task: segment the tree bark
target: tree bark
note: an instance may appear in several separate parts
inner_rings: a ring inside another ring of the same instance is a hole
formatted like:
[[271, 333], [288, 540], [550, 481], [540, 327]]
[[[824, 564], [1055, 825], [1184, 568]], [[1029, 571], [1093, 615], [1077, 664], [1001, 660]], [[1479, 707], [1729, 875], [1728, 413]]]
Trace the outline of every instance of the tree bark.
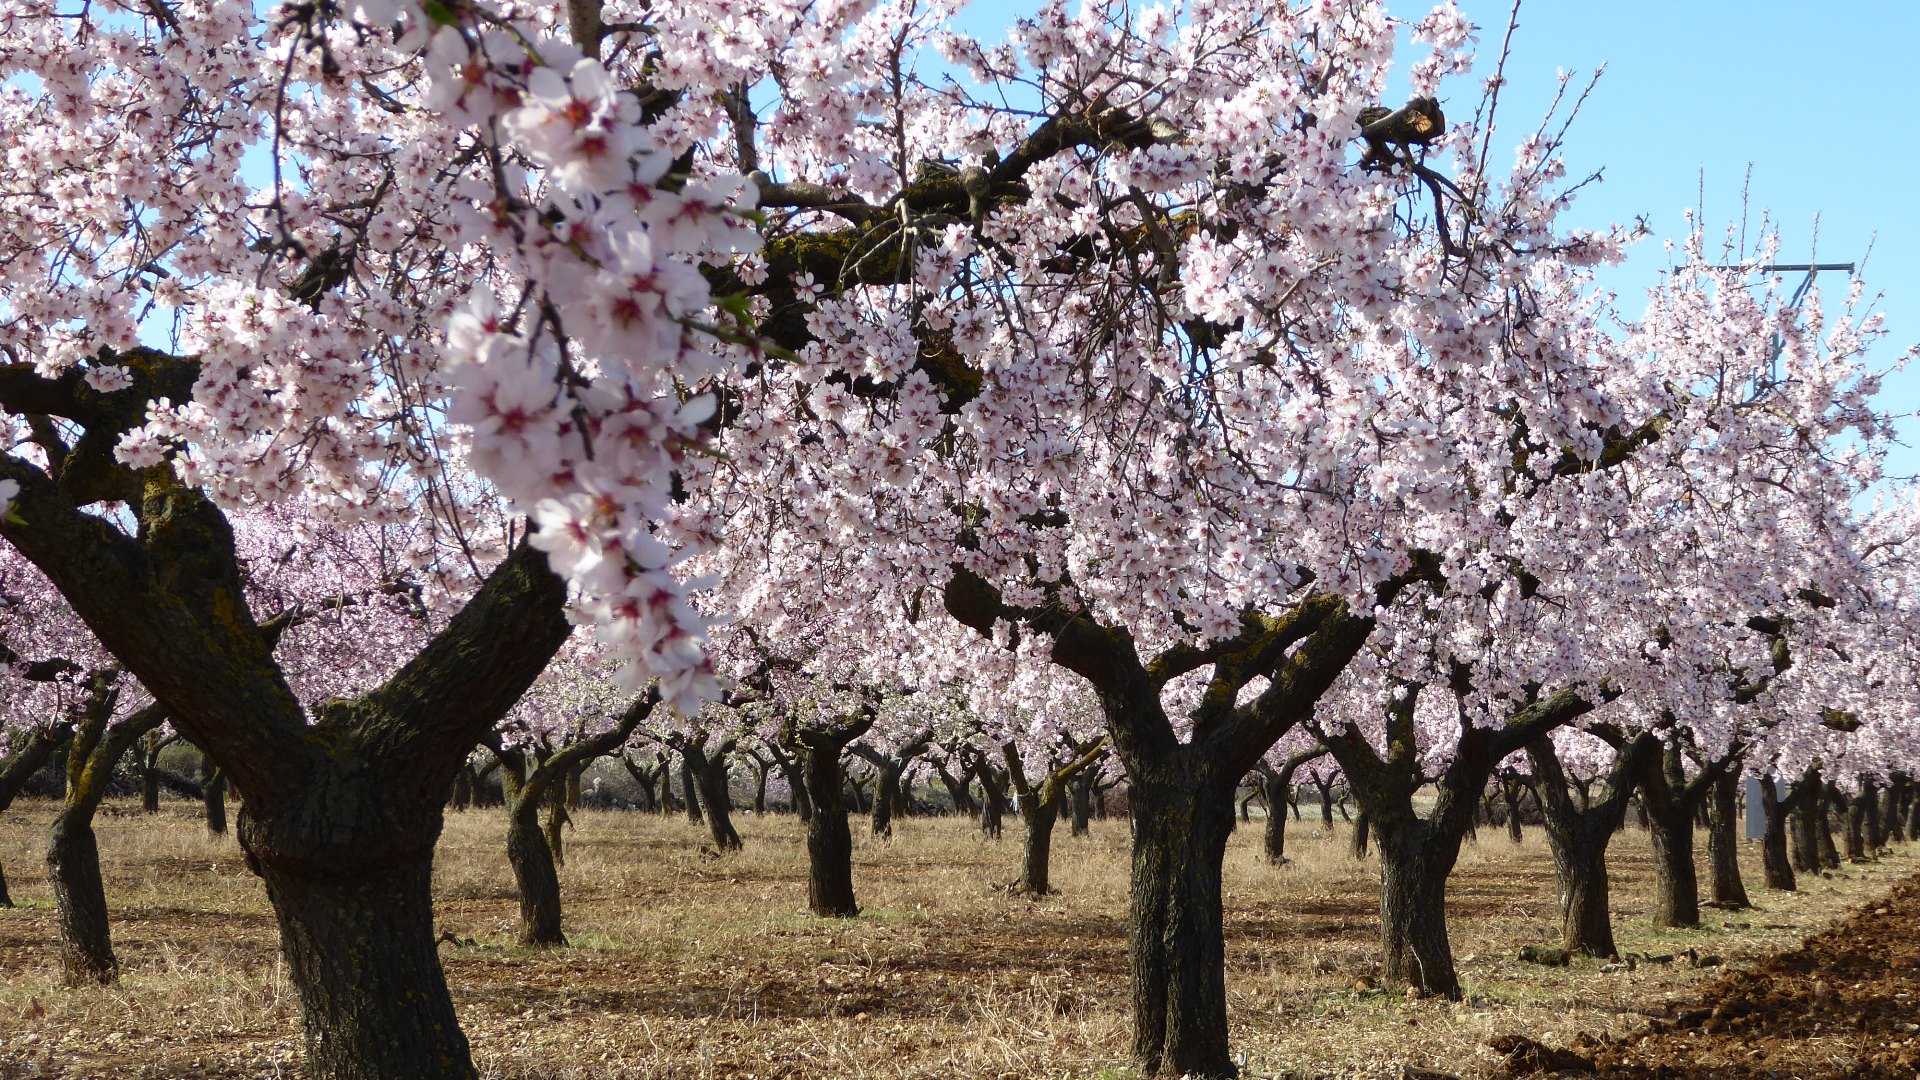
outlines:
[[1796, 891], [1797, 884], [1788, 851], [1786, 823], [1788, 808], [1782, 806], [1774, 777], [1769, 774], [1760, 781], [1762, 811], [1764, 815], [1763, 860], [1766, 887], [1777, 891]]
[[1382, 975], [1385, 982], [1456, 1000], [1461, 994], [1447, 935], [1445, 912], [1446, 883], [1457, 856], [1462, 835], [1436, 828], [1428, 821], [1409, 815], [1403, 818], [1382, 818], [1379, 824], [1381, 864]]
[[1655, 881], [1655, 904], [1653, 919], [1656, 926], [1678, 928], [1697, 927], [1700, 923], [1697, 875], [1694, 861], [1694, 824], [1690, 806], [1681, 806], [1682, 812], [1663, 812], [1649, 805]]
[[1148, 1075], [1230, 1077], [1238, 1071], [1229, 1051], [1225, 987], [1222, 870], [1225, 847], [1232, 828], [1237, 776], [1221, 777], [1184, 746], [1180, 755], [1148, 775], [1133, 774], [1130, 801], [1134, 831], [1130, 912], [1130, 952], [1135, 1020], [1134, 1054]]
[[853, 886], [851, 865], [852, 843], [846, 799], [846, 773], [841, 761], [848, 745], [871, 729], [877, 714], [875, 704], [870, 700], [855, 714], [822, 726], [800, 726], [789, 720], [781, 738], [803, 769], [804, 786], [811, 804], [807, 820], [808, 894], [810, 912], [821, 917], [854, 917], [859, 911]]
[[682, 757], [680, 775], [685, 810], [688, 818], [692, 823], [699, 824], [703, 821], [698, 793], [697, 767], [683, 752]]
[[1285, 855], [1285, 840], [1288, 791], [1291, 785], [1291, 773], [1284, 769], [1278, 770], [1262, 769], [1260, 774], [1263, 793], [1269, 808], [1263, 836], [1263, 852], [1266, 859], [1276, 866], [1286, 865], [1289, 861]]
[[731, 821], [727, 755], [733, 751], [734, 740], [728, 740], [708, 755], [702, 737], [700, 746], [689, 744], [683, 750], [683, 755], [699, 779], [699, 788], [709, 826], [710, 836], [716, 849], [722, 851], [736, 851], [741, 849], [742, 841]]
[[57, 911], [63, 973], [68, 985], [108, 984], [118, 980], [119, 964], [112, 948], [105, 895], [95, 834], [90, 821], [99, 802], [93, 800], [90, 805], [70, 802], [55, 818], [50, 830], [46, 859]]
[[509, 784], [507, 794], [507, 854], [515, 876], [521, 919], [519, 940], [524, 945], [538, 948], [563, 947], [568, 944], [563, 932], [560, 887], [552, 848], [542, 829], [540, 810], [545, 791], [540, 789], [529, 798], [519, 784]]
[[1594, 798], [1591, 782], [1577, 783], [1567, 776], [1551, 740], [1540, 740], [1526, 748], [1538, 783], [1537, 793], [1561, 891], [1562, 917], [1562, 948], [1569, 952], [1605, 958], [1618, 956], [1610, 915], [1610, 885], [1606, 859], [1608, 845], [1625, 820], [1643, 758], [1658, 751], [1653, 738], [1644, 735], [1616, 748], [1616, 760], [1608, 772], [1602, 796]]
[[1737, 770], [1729, 770], [1714, 783], [1707, 804], [1709, 813], [1708, 856], [1713, 904], [1724, 909], [1743, 909], [1751, 906], [1739, 869], [1740, 820], [1738, 801], [1741, 777]]
[[1093, 811], [1093, 789], [1098, 777], [1098, 770], [1088, 769], [1075, 776], [1070, 783], [1071, 796], [1070, 821], [1070, 835], [1076, 837], [1090, 835], [1090, 822]]
[[1870, 853], [1876, 846], [1869, 841], [1873, 830], [1872, 817], [1876, 807], [1876, 793], [1871, 781], [1861, 777], [1859, 790], [1852, 796], [1845, 799], [1846, 813], [1845, 839], [1847, 859], [1850, 863], [1860, 864], [1870, 861]]
[[[431, 847], [406, 854], [394, 849], [346, 874], [290, 874], [274, 863], [261, 863], [262, 877], [275, 910], [290, 977], [300, 992], [309, 1076], [340, 1080], [472, 1080], [469, 1046], [454, 1012], [436, 950], [431, 899]], [[329, 827], [343, 837], [370, 823], [340, 820]], [[242, 809], [241, 831], [248, 833], [248, 814]]]
[[563, 786], [561, 790], [551, 791], [546, 801], [547, 811], [544, 828], [544, 838], [556, 866], [565, 866], [565, 848], [564, 829], [571, 825], [571, 818], [566, 806]]
[[820, 745], [804, 747], [804, 764], [812, 812], [808, 821], [807, 848], [809, 860], [809, 909], [814, 915], [826, 917], [852, 917], [859, 913], [853, 886], [851, 867], [852, 842], [845, 796], [841, 754], [844, 743], [824, 739]]
[[1841, 864], [1839, 852], [1835, 845], [1832, 811], [1836, 803], [1844, 805], [1837, 788], [1829, 783], [1822, 797], [1817, 801], [1818, 811], [1815, 821], [1816, 826], [1814, 836], [1819, 848], [1820, 866], [1824, 869], [1838, 869]]
[[1826, 786], [1817, 766], [1808, 768], [1789, 794], [1788, 800], [1792, 805], [1793, 869], [1806, 873], [1818, 873], [1822, 868], [1822, 855], [1818, 836]]
[[975, 770], [984, 791], [981, 806], [981, 826], [983, 834], [997, 840], [1003, 835], [1003, 819], [1007, 804], [1008, 778], [983, 760]]
[[159, 788], [158, 759], [162, 744], [156, 731], [148, 734], [139, 754], [142, 807], [144, 814], [155, 814], [159, 813]]
[[1367, 858], [1370, 842], [1371, 820], [1364, 807], [1355, 818], [1350, 837], [1349, 854], [1354, 860], [1363, 861]]
[[208, 834], [215, 837], [224, 837], [228, 831], [228, 818], [226, 804], [227, 778], [215, 766], [205, 781], [205, 819]]

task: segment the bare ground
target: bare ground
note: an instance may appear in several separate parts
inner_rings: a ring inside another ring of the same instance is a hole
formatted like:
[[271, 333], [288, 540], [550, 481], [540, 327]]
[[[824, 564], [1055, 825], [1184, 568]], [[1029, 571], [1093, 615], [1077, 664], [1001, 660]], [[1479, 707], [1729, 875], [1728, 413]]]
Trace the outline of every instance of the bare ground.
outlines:
[[1848, 918], [1793, 948], [1716, 979], [1693, 1001], [1672, 1007], [1637, 1032], [1604, 1041], [1578, 1040], [1573, 1051], [1546, 1052], [1515, 1039], [1500, 1042], [1511, 1053], [1510, 1075], [1597, 1075], [1613, 1080], [1768, 1080], [1787, 1076], [1801, 1080], [1911, 1080], [1920, 1074], [1920, 903], [1920, 879], [1907, 878], [1883, 896], [1858, 907]]
[[[1125, 940], [1126, 824], [1097, 821], [1093, 837], [1055, 839], [1055, 896], [1037, 901], [1005, 893], [1018, 865], [1017, 829], [995, 843], [961, 820], [905, 819], [890, 842], [858, 835], [855, 876], [864, 912], [857, 920], [823, 921], [806, 916], [803, 832], [790, 817], [737, 818], [747, 850], [721, 859], [701, 854], [705, 831], [682, 818], [579, 812], [562, 877], [571, 949], [537, 953], [514, 945], [516, 908], [497, 810], [451, 814], [435, 868], [443, 959], [482, 1074], [492, 1080], [623, 1080], [654, 1077], [1129, 1078]], [[1468, 1077], [1496, 1075], [1504, 1065], [1488, 1038], [1519, 1031], [1550, 1046], [1625, 1036], [1701, 1002], [1701, 985], [1724, 969], [1671, 962], [1604, 974], [1592, 961], [1551, 969], [1515, 960], [1519, 947], [1557, 939], [1552, 865], [1537, 834], [1518, 846], [1491, 832], [1465, 851], [1451, 887], [1451, 932], [1468, 999], [1459, 1003], [1407, 999], [1373, 988], [1378, 868], [1346, 857], [1346, 832], [1310, 820], [1291, 827], [1292, 865], [1271, 868], [1258, 858], [1259, 822], [1236, 837], [1227, 862], [1229, 992], [1235, 1043], [1255, 1077], [1401, 1077], [1409, 1067]], [[209, 841], [184, 803], [151, 818], [116, 805], [99, 826], [123, 981], [114, 988], [67, 989], [58, 983], [52, 904], [40, 860], [51, 806], [23, 804], [0, 818], [0, 856], [20, 908], [0, 912], [0, 1077], [263, 1078], [298, 1075], [296, 1000], [282, 973], [265, 895], [230, 841]], [[1807, 882], [1801, 894], [1755, 893], [1760, 910], [1711, 913], [1702, 931], [1657, 932], [1647, 925], [1651, 882], [1645, 835], [1629, 826], [1612, 847], [1616, 922], [1622, 950], [1665, 956], [1690, 949], [1743, 968], [1818, 931], [1913, 869], [1906, 855]], [[1920, 911], [1879, 917], [1914, 931]], [[1834, 995], [1853, 985], [1843, 974], [1828, 981]]]

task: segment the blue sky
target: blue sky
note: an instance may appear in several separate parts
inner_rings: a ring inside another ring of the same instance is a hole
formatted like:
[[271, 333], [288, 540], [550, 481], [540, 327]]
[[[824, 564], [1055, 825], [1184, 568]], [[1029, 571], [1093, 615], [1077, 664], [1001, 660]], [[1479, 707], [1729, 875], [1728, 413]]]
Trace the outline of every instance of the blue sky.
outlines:
[[[1920, 69], [1920, 0], [1844, 0], [1817, 5], [1798, 0], [1526, 0], [1521, 9], [1495, 143], [1511, 146], [1534, 128], [1552, 95], [1558, 69], [1582, 74], [1603, 65], [1607, 70], [1569, 135], [1566, 154], [1571, 178], [1603, 169], [1603, 182], [1582, 191], [1568, 224], [1587, 227], [1646, 216], [1655, 234], [1604, 279], [1629, 315], [1669, 261], [1660, 239], [1685, 234], [1684, 209], [1701, 205], [1710, 236], [1740, 217], [1744, 187], [1753, 223], [1765, 212], [1780, 226], [1782, 262], [1858, 262], [1889, 330], [1872, 354], [1876, 367], [1889, 368], [1920, 336], [1920, 119], [1912, 89]], [[1512, 0], [1458, 0], [1477, 25], [1482, 73], [1492, 70]], [[1034, 10], [1035, 0], [974, 0], [961, 19], [964, 29], [993, 40], [1015, 16]], [[1881, 399], [1883, 409], [1902, 414], [1920, 411], [1920, 369], [1889, 378]], [[1920, 474], [1920, 423], [1908, 418], [1889, 470], [1896, 474]], [[1478, 77], [1448, 81], [1442, 103], [1464, 114], [1479, 100]], [[1432, 3], [1388, 1], [1393, 15], [1417, 20]], [[1819, 282], [1836, 302], [1844, 293], [1844, 275], [1821, 275]]]

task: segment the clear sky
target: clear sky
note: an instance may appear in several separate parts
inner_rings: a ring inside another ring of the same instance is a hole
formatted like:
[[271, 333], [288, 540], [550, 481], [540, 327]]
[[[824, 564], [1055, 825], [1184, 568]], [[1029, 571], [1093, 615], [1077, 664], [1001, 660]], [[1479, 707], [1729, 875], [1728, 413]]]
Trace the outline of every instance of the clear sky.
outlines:
[[[1781, 227], [1781, 262], [1861, 262], [1869, 297], [1879, 294], [1888, 333], [1873, 352], [1875, 365], [1885, 369], [1920, 338], [1920, 96], [1920, 0], [1524, 0], [1503, 92], [1495, 144], [1512, 146], [1536, 126], [1552, 94], [1559, 68], [1581, 75], [1603, 65], [1606, 71], [1567, 139], [1569, 177], [1603, 170], [1603, 183], [1584, 189], [1568, 223], [1585, 227], [1645, 216], [1655, 234], [1604, 279], [1630, 316], [1668, 261], [1661, 238], [1685, 235], [1684, 209], [1701, 205], [1710, 234], [1740, 219], [1744, 187], [1752, 222], [1766, 212]], [[1492, 70], [1512, 5], [1511, 0], [1458, 0], [1479, 30], [1481, 74]], [[974, 0], [962, 18], [963, 29], [990, 39], [1037, 0]], [[1920, 369], [1888, 379], [1881, 406], [1898, 414], [1920, 411]], [[1897, 474], [1920, 474], [1920, 422], [1908, 418], [1890, 469]], [[1479, 77], [1453, 79], [1442, 86], [1442, 104], [1467, 114], [1479, 99]], [[1395, 16], [1417, 20], [1432, 2], [1387, 0]], [[1821, 275], [1819, 282], [1836, 302], [1844, 295], [1844, 275]]]

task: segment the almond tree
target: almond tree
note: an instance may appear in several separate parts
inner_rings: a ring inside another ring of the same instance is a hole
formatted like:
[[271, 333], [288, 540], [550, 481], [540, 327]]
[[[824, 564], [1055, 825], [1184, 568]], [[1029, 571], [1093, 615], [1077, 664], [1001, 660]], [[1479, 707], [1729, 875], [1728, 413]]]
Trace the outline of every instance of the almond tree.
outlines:
[[[667, 705], [688, 712], [713, 690], [687, 588], [672, 566], [674, 471], [698, 445], [714, 400], [700, 390], [733, 361], [734, 318], [714, 308], [698, 266], [752, 241], [730, 208], [741, 181], [682, 163], [671, 102], [657, 94], [646, 27], [618, 49], [597, 20], [511, 22], [483, 5], [297, 5], [283, 10], [167, 0], [128, 10], [61, 2], [17, 13], [0, 56], [5, 128], [19, 134], [0, 169], [0, 539], [38, 567], [117, 662], [229, 779], [243, 801], [237, 836], [276, 911], [290, 980], [300, 997], [310, 1074], [333, 1077], [467, 1077], [475, 1074], [432, 943], [431, 854], [454, 773], [568, 637], [567, 611], [593, 626], [634, 691], [657, 677]], [[295, 505], [320, 519], [418, 526], [427, 606], [445, 615], [435, 634], [377, 683], [311, 703], [300, 699], [247, 592], [230, 511], [267, 502]], [[241, 165], [250, 152], [267, 159], [269, 178]]]

